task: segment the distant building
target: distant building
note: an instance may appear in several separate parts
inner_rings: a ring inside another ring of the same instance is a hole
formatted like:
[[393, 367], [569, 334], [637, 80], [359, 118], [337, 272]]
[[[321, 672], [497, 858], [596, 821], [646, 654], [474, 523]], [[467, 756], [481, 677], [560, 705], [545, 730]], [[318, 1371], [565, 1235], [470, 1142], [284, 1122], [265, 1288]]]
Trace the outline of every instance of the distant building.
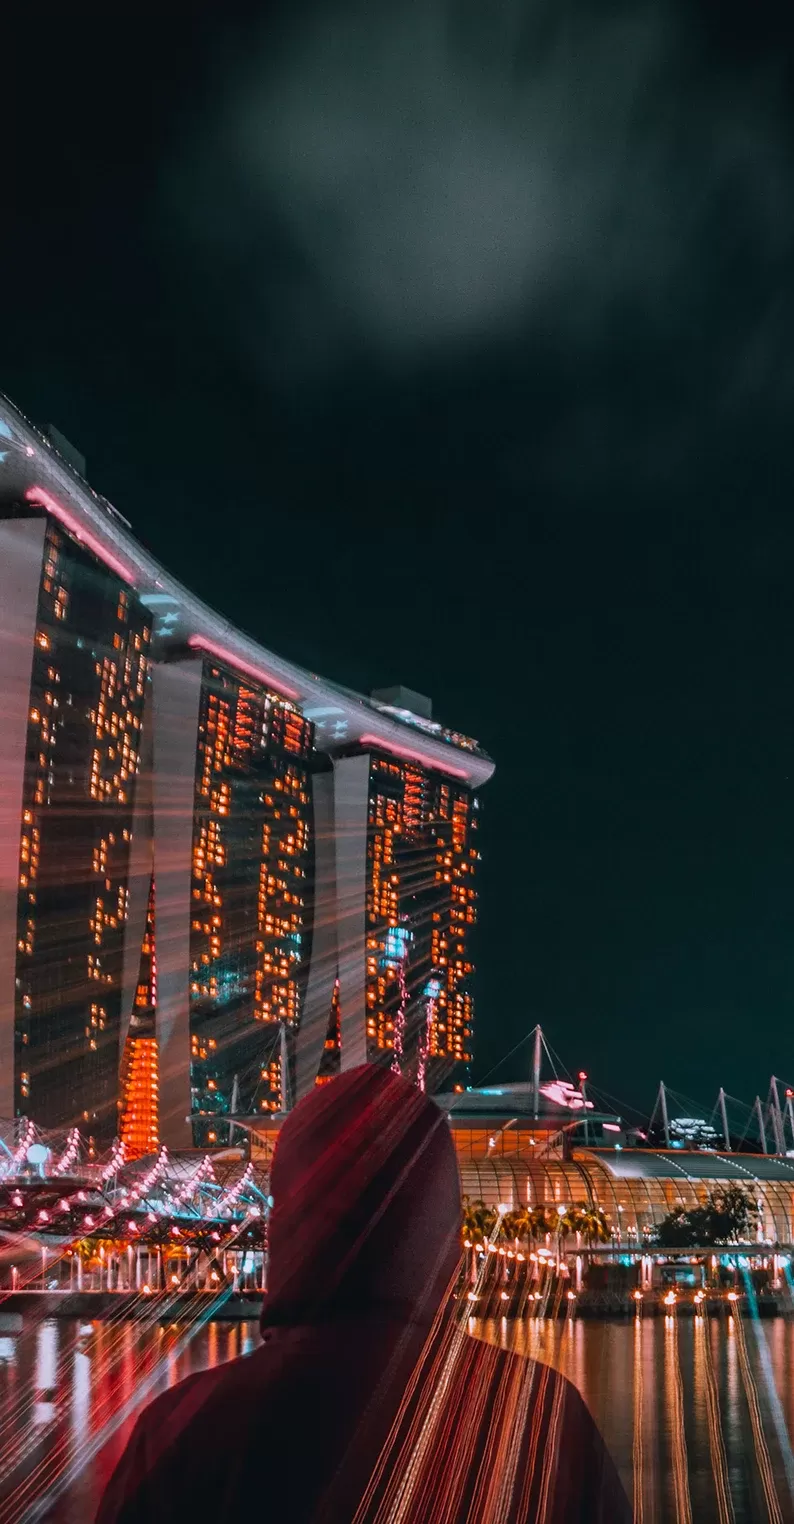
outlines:
[[194, 1140], [199, 1146], [228, 1140], [228, 1125], [223, 1119], [231, 1110], [282, 1107], [283, 1095], [273, 1092], [274, 1055], [264, 1047], [262, 1023], [278, 1031], [280, 1022], [296, 1034], [301, 1010], [301, 975], [310, 928], [308, 899], [311, 837], [310, 774], [312, 727], [293, 705], [205, 659], [201, 675], [193, 820], [189, 1001], [191, 1094]]
[[122, 1019], [122, 983], [131, 834], [150, 650], [151, 617], [131, 588], [74, 540], [46, 510], [27, 504], [7, 507], [0, 526], [0, 608], [3, 620], [0, 677], [4, 699], [4, 723], [0, 736], [3, 794], [3, 918], [2, 922], [3, 1020], [8, 1037], [2, 1064], [5, 1108], [34, 1115], [45, 1128], [80, 1123], [91, 1137], [105, 1138], [115, 1132], [118, 1061]]
[[79, 1125], [96, 1147], [119, 1129], [129, 1158], [167, 1146], [221, 1146], [234, 1137], [235, 1116], [278, 1113], [337, 1070], [367, 1060], [390, 1064], [425, 1087], [463, 1084], [472, 1052], [474, 1011], [471, 937], [476, 915], [477, 793], [494, 769], [475, 741], [434, 721], [429, 700], [404, 688], [389, 688], [366, 698], [305, 671], [253, 642], [192, 595], [141, 547], [124, 518], [85, 482], [85, 461], [55, 428], [43, 435], [0, 397], [0, 686], [5, 700], [0, 759], [0, 1118], [29, 1116], [47, 1130]]
[[316, 1054], [303, 1047], [310, 1068], [299, 1074], [299, 1092], [305, 1090], [317, 1072], [329, 1036], [322, 1023], [330, 985], [336, 989], [340, 1012], [338, 1041], [349, 1062], [383, 1061], [417, 1075], [426, 1088], [465, 1082], [472, 1053], [474, 1012], [471, 937], [476, 918], [477, 846], [477, 796], [452, 777], [375, 748], [335, 758], [332, 770], [316, 778], [315, 808], [318, 832], [334, 849], [318, 860], [315, 887], [323, 938], [316, 938], [306, 1014], [316, 1033]]

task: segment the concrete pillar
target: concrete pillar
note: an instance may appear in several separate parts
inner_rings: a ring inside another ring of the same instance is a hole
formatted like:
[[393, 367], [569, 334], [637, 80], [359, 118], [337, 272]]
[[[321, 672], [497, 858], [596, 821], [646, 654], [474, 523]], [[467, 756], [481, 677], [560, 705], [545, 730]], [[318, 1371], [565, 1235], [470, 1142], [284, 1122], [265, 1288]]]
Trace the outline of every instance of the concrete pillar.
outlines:
[[341, 1067], [344, 1071], [367, 1061], [366, 950], [367, 836], [370, 760], [368, 754], [334, 760], [333, 771], [316, 775], [313, 781], [315, 832], [315, 904], [311, 958], [306, 998], [297, 1043], [297, 1099], [311, 1090], [318, 1070], [329, 1023], [335, 977], [339, 976]]
[[366, 1017], [366, 925], [367, 827], [370, 757], [365, 754], [340, 760], [334, 763], [337, 912], [339, 955], [341, 1050], [341, 1068], [346, 1071], [367, 1061]]
[[190, 939], [193, 827], [197, 734], [202, 678], [201, 659], [154, 664], [153, 670], [153, 807], [156, 901], [156, 937], [158, 972], [157, 1032], [159, 1041], [160, 1087], [160, 1140], [172, 1150], [191, 1147], [190, 1106]]
[[320, 1064], [328, 1029], [338, 964], [338, 948], [336, 914], [336, 854], [334, 808], [334, 771], [314, 775], [312, 782], [314, 845], [314, 896], [310, 962], [305, 997], [296, 1044], [296, 1101], [313, 1089]]
[[151, 680], [147, 685], [144, 707], [139, 771], [136, 783], [128, 872], [128, 904], [124, 938], [121, 996], [121, 1016], [119, 1032], [119, 1064], [122, 1059], [135, 999], [153, 863], [152, 778], [153, 756], [153, 697]]
[[14, 1117], [16, 977], [17, 953], [17, 917], [24, 776], [30, 700], [30, 689], [46, 524], [43, 518], [0, 521], [0, 606], [3, 628], [0, 643], [0, 693], [2, 697], [2, 725], [0, 729], [0, 1117]]

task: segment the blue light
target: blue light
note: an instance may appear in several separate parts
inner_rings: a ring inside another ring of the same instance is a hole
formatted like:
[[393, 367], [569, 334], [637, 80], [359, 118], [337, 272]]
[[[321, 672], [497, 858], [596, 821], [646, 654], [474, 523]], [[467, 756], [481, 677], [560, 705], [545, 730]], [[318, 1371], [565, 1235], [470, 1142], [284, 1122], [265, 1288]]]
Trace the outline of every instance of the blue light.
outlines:
[[381, 959], [381, 967], [396, 967], [406, 959], [408, 945], [411, 939], [411, 934], [405, 927], [397, 926], [390, 926], [386, 934], [384, 949]]

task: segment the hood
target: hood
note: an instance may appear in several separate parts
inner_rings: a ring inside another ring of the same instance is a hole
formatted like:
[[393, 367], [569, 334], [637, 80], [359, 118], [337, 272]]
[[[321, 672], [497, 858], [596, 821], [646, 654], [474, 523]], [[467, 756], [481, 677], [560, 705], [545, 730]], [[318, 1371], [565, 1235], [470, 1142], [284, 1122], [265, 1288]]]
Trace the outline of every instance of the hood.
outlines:
[[429, 1327], [447, 1291], [460, 1256], [460, 1189], [455, 1151], [446, 1119], [436, 1105], [409, 1083], [382, 1068], [367, 1064], [343, 1074], [312, 1092], [289, 1115], [280, 1132], [272, 1164], [268, 1284], [261, 1326], [313, 1323], [341, 1315], [379, 1312]]

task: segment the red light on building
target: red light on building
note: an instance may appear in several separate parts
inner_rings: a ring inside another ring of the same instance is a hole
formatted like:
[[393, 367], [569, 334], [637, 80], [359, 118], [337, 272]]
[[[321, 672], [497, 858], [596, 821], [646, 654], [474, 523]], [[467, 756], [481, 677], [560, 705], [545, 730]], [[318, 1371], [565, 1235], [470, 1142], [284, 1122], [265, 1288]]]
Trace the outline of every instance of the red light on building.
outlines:
[[152, 1037], [131, 1037], [127, 1041], [122, 1107], [120, 1122], [120, 1136], [125, 1148], [125, 1159], [131, 1160], [157, 1153], [159, 1146], [159, 1059], [157, 1038]]

